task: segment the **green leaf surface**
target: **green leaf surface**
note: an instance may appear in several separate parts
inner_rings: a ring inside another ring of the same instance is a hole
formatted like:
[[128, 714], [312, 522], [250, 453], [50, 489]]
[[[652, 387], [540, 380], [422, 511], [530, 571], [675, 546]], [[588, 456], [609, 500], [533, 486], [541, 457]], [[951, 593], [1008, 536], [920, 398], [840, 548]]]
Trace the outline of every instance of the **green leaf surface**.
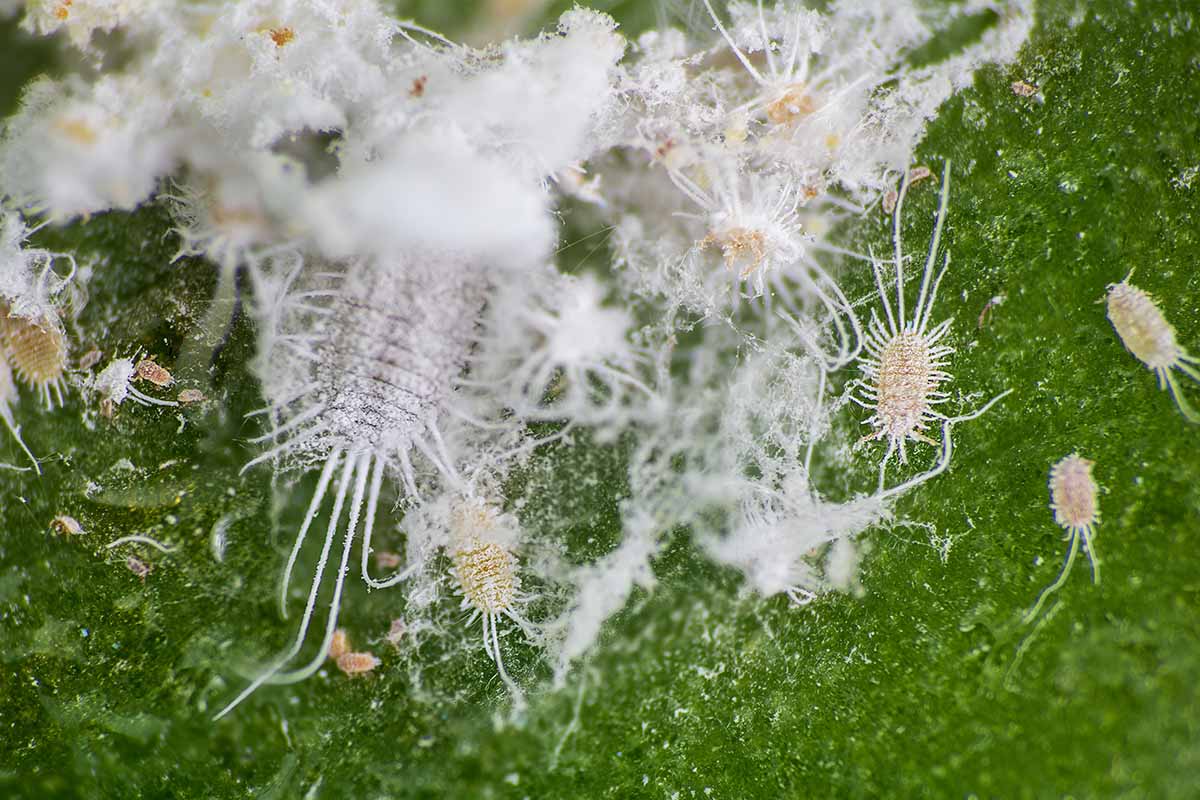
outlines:
[[[1013, 68], [983, 70], [972, 87], [947, 103], [917, 155], [937, 173], [946, 158], [955, 168], [946, 243], [953, 257], [934, 317], [952, 316], [954, 403], [968, 409], [1008, 388], [1014, 392], [982, 419], [957, 427], [951, 470], [902, 500], [894, 523], [869, 532], [859, 594], [828, 595], [804, 609], [744, 592], [735, 574], [711, 567], [681, 530], [655, 565], [659, 583], [609, 622], [592, 657], [556, 690], [536, 652], [513, 635], [504, 643], [514, 677], [532, 689], [527, 716], [514, 723], [493, 666], [448, 599], [439, 613], [443, 629], [413, 648], [373, 647], [384, 663], [371, 676], [350, 680], [331, 667], [300, 685], [265, 688], [221, 722], [209, 719], [294, 632], [278, 612], [278, 574], [316, 478], [273, 480], [266, 466], [239, 475], [259, 427], [242, 416], [261, 402], [249, 369], [254, 334], [243, 315], [210, 312], [216, 269], [200, 260], [175, 261], [169, 218], [158, 205], [42, 232], [38, 242], [96, 262], [89, 302], [73, 330], [77, 354], [95, 346], [111, 357], [148, 353], [209, 400], [183, 410], [121, 406], [111, 421], [74, 391], [63, 409], [46, 413], [27, 392], [15, 410], [30, 448], [47, 460], [42, 477], [0, 470], [0, 795], [13, 798], [306, 797], [1195, 797], [1200, 789], [1200, 426], [1189, 425], [1149, 371], [1124, 349], [1097, 301], [1127, 274], [1158, 299], [1183, 344], [1200, 353], [1200, 12], [1185, 2], [1041, 3], [1035, 35]], [[625, 495], [624, 445], [591, 444], [580, 450], [541, 452], [520, 479], [537, 535], [563, 540], [570, 558], [587, 561], [619, 541], [618, 501]], [[1067, 548], [1048, 508], [1047, 470], [1074, 450], [1095, 461], [1102, 516], [1096, 539], [1103, 581], [1093, 586], [1083, 559], [1034, 626], [1020, 618], [1057, 574]], [[345, 625], [356, 644], [383, 636], [403, 599], [353, 582], [344, 603]], [[0, 26], [0, 107], [10, 110], [16, 86], [52, 53]], [[919, 253], [931, 232], [937, 190], [932, 180], [915, 186], [906, 205], [905, 243]], [[876, 211], [850, 231], [859, 246], [889, 247], [888, 221]], [[870, 486], [882, 447], [859, 449], [848, 483]], [[105, 545], [135, 532], [173, 543], [173, 553]], [[78, 519], [86, 535], [53, 535], [49, 524], [60, 513]], [[624, 3], [628, 29], [654, 21], [644, 5]], [[870, 274], [850, 274], [844, 284], [855, 298], [872, 292]], [[843, 410], [847, 438], [860, 435], [862, 410]], [[22, 462], [15, 443], [0, 436], [0, 461]], [[916, 447], [912, 471], [932, 464], [932, 448]], [[153, 567], [143, 581], [128, 568], [130, 554]], [[1038, 86], [1036, 98], [1013, 94], [1017, 79]]]

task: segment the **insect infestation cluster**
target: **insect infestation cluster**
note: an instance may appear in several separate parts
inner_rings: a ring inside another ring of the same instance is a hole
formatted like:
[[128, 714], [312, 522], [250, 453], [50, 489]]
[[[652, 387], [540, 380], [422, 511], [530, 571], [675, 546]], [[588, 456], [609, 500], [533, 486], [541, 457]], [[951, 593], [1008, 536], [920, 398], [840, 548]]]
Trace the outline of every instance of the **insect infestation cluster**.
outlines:
[[[1173, 373], [1177, 370], [1200, 383], [1200, 360], [1179, 344], [1175, 330], [1156, 301], [1149, 293], [1130, 283], [1132, 271], [1121, 282], [1108, 285], [1105, 299], [1107, 316], [1123, 346], [1158, 377], [1160, 388], [1167, 389], [1185, 418], [1191, 423], [1200, 423], [1200, 416], [1187, 399]], [[1073, 453], [1054, 464], [1049, 474], [1050, 506], [1056, 522], [1067, 531], [1068, 552], [1059, 575], [1039, 596], [1023, 619], [1027, 624], [1035, 619], [1049, 595], [1061, 588], [1068, 578], [1077, 553], [1081, 549], [1087, 554], [1092, 567], [1093, 583], [1100, 582], [1100, 562], [1095, 547], [1096, 526], [1100, 523], [1099, 497], [1100, 491], [1092, 475], [1093, 462]]]
[[[430, 587], [470, 625], [472, 648], [519, 704], [523, 694], [513, 647], [559, 648], [560, 663], [584, 653], [635, 587], [652, 584], [653, 564], [673, 526], [692, 525], [706, 555], [740, 569], [753, 589], [805, 604], [856, 581], [855, 537], [888, 515], [892, 502], [950, 469], [957, 425], [979, 418], [1009, 393], [955, 392], [956, 340], [945, 306], [952, 164], [907, 167], [928, 122], [971, 65], [1011, 61], [1033, 24], [1026, 4], [1016, 1], [989, 32], [946, 61], [924, 62], [938, 32], [917, 3], [800, 5], [704, 1], [708, 30], [646, 36], [630, 49], [608, 16], [576, 7], [547, 35], [474, 50], [391, 16], [383, 5], [362, 1], [333, 21], [313, 3], [280, 4], [278, 19], [248, 27], [247, 3], [202, 24], [172, 1], [132, 16], [115, 9], [98, 29], [122, 28], [146, 48], [122, 60], [122, 72], [40, 83], [6, 130], [0, 162], [6, 192], [6, 282], [0, 286], [0, 416], [33, 466], [41, 467], [21, 437], [19, 391], [55, 408], [73, 384], [106, 425], [126, 414], [182, 415], [205, 395], [164, 352], [147, 357], [127, 343], [72, 362], [66, 279], [49, 267], [71, 258], [30, 247], [23, 221], [41, 215], [58, 220], [164, 200], [174, 216], [182, 269], [207, 260], [220, 271], [218, 296], [243, 300], [258, 338], [253, 366], [265, 402], [246, 422], [253, 450], [244, 469], [313, 478], [280, 564], [279, 608], [298, 615], [289, 645], [216, 714], [222, 717], [263, 685], [299, 682], [333, 662], [349, 676], [382, 671], [390, 652], [352, 649], [343, 628], [351, 584], [385, 591], [419, 611]], [[505, 481], [533, 455], [576, 446], [577, 433], [603, 443], [639, 440], [619, 545], [592, 564], [564, 565], [541, 554]], [[1200, 363], [1181, 346], [1157, 303], [1126, 280], [1109, 288], [1108, 315], [1126, 348], [1155, 373], [1189, 420], [1200, 421], [1178, 376], [1200, 380]], [[1097, 565], [1098, 490], [1088, 461], [1076, 455], [1055, 465], [1049, 479], [1054, 512], [1072, 540], [1064, 569], [1030, 613], [1063, 584], [1080, 549]], [[560, 272], [556, 225], [567, 202], [600, 220], [613, 268]], [[924, 180], [941, 190], [927, 252], [915, 259], [902, 245], [907, 201]], [[878, 208], [889, 216], [891, 255], [845, 251], [829, 232]], [[817, 478], [849, 467], [854, 449], [871, 451], [874, 491], [838, 502], [821, 495]], [[35, 24], [103, 50], [86, 18]], [[848, 401], [857, 404], [866, 435], [842, 442], [836, 420]], [[531, 595], [543, 580], [564, 586], [561, 619]], [[386, 639], [406, 648], [428, 629], [409, 616]], [[851, 299], [838, 282], [856, 269], [878, 294]], [[930, 466], [901, 476], [916, 449], [933, 449]], [[292, 573], [312, 563], [305, 587], [293, 594]], [[1018, 81], [1015, 97], [1040, 98], [1037, 87]], [[998, 293], [979, 316], [979, 327], [1005, 297]], [[831, 397], [848, 369], [859, 376]]]

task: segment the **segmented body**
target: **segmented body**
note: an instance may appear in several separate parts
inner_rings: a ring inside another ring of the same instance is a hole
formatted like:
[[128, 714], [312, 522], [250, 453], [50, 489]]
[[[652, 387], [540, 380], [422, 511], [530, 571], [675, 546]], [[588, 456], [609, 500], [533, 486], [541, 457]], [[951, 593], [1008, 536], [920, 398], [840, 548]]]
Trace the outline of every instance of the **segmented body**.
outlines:
[[[978, 417], [1009, 392], [1004, 392], [974, 412], [950, 417], [935, 408], [949, 399], [941, 387], [952, 378], [945, 368], [954, 349], [941, 343], [951, 327], [949, 318], [931, 326], [932, 311], [942, 279], [951, 261], [947, 252], [941, 269], [935, 272], [941, 235], [949, 202], [950, 163], [946, 161], [938, 211], [928, 254], [923, 268], [917, 300], [911, 316], [906, 312], [904, 261], [901, 244], [901, 216], [908, 185], [926, 176], [917, 170], [906, 171], [896, 204], [893, 232], [895, 283], [895, 305], [888, 298], [882, 262], [873, 259], [874, 274], [884, 313], [883, 318], [873, 311], [863, 347], [867, 355], [860, 360], [863, 376], [860, 396], [850, 395], [853, 401], [873, 412], [866, 421], [874, 430], [861, 441], [887, 439], [887, 449], [880, 463], [878, 490], [881, 497], [903, 492], [943, 472], [949, 465], [952, 453], [950, 429], [955, 424]], [[917, 441], [936, 446], [937, 442], [923, 432], [932, 423], [942, 426], [942, 456], [931, 470], [884, 491], [886, 466], [896, 452], [902, 464], [907, 462], [906, 442]]]
[[416, 264], [400, 269], [371, 268], [350, 273], [341, 292], [331, 300], [324, 341], [316, 348], [316, 401], [325, 406], [320, 423], [329, 427], [329, 441], [347, 446], [385, 444], [402, 447], [408, 439], [426, 434], [428, 422], [439, 415], [465, 365], [475, 332], [475, 322], [483, 306], [483, 284], [476, 275]]
[[169, 371], [164, 368], [151, 359], [143, 359], [136, 364], [135, 369], [138, 378], [149, 382], [160, 388], [169, 386], [175, 382]]
[[1157, 375], [1160, 387], [1169, 389], [1179, 408], [1189, 421], [1200, 422], [1200, 416], [1183, 395], [1172, 372], [1176, 369], [1200, 383], [1200, 359], [1193, 356], [1178, 344], [1174, 327], [1169, 323], [1153, 297], [1141, 289], [1129, 283], [1128, 277], [1120, 283], [1109, 285], [1106, 298], [1107, 315], [1123, 344], [1130, 352]]
[[[440, 429], [471, 350], [487, 284], [481, 271], [454, 261], [433, 259], [397, 264], [358, 261], [332, 272], [304, 271], [303, 261], [298, 261], [271, 316], [273, 349], [262, 361], [263, 381], [274, 429], [256, 441], [272, 441], [274, 446], [246, 465], [277, 459], [301, 465], [323, 463], [320, 477], [284, 571], [280, 599], [286, 614], [290, 577], [310, 527], [319, 514], [336, 472], [340, 474], [322, 548], [295, 643], [216, 716], [223, 716], [264, 682], [292, 683], [316, 673], [334, 641], [343, 587], [352, 548], [362, 522], [361, 577], [370, 588], [386, 588], [409, 576], [406, 570], [379, 581], [367, 573], [374, 522], [386, 468], [399, 473], [406, 494], [415, 501], [420, 498], [411, 454], [420, 452], [451, 485], [461, 482]], [[348, 500], [343, 545], [320, 653], [306, 665], [288, 672], [281, 671], [302, 649], [335, 536], [341, 525]]]
[[939, 343], [949, 329], [949, 319], [930, 328], [930, 319], [938, 288], [949, 262], [949, 256], [935, 279], [933, 274], [948, 201], [950, 167], [946, 164], [942, 196], [929, 253], [923, 270], [920, 293], [911, 318], [906, 314], [904, 263], [901, 247], [900, 226], [904, 198], [911, 178], [907, 172], [899, 194], [893, 231], [895, 280], [895, 308], [888, 298], [881, 262], [872, 262], [884, 312], [883, 320], [873, 311], [864, 345], [866, 355], [860, 362], [863, 373], [862, 396], [855, 401], [874, 412], [867, 422], [875, 431], [863, 437], [863, 441], [887, 439], [888, 447], [880, 466], [879, 489], [883, 488], [885, 468], [893, 454], [898, 452], [901, 463], [907, 463], [906, 442], [914, 440], [936, 445], [923, 431], [929, 423], [948, 419], [933, 407], [945, 401], [946, 396], [939, 387], [951, 377], [943, 368], [953, 349]]
[[511, 620], [528, 636], [533, 636], [532, 627], [521, 614], [518, 607], [528, 599], [520, 590], [519, 561], [502, 537], [512, 521], [490, 505], [475, 499], [467, 499], [457, 508], [452, 518], [452, 560], [459, 591], [463, 595], [462, 608], [472, 610], [471, 622], [480, 617], [485, 650], [496, 665], [498, 673], [512, 694], [518, 706], [523, 705], [523, 693], [504, 668], [497, 625], [501, 617]]
[[488, 614], [501, 614], [513, 607], [517, 582], [515, 557], [499, 544], [474, 539], [459, 544], [453, 552], [454, 571], [464, 597], [471, 607]]
[[35, 319], [13, 315], [0, 304], [0, 334], [7, 357], [18, 379], [34, 388], [48, 408], [53, 409], [56, 401], [61, 406], [64, 384], [64, 377], [67, 364], [67, 339], [61, 323], [58, 319], [46, 316]]
[[351, 677], [368, 673], [372, 671], [382, 662], [370, 652], [346, 652], [335, 660], [340, 671]]
[[1050, 472], [1049, 483], [1051, 506], [1056, 523], [1068, 531], [1088, 531], [1099, 522], [1098, 489], [1091, 475], [1094, 462], [1082, 458], [1076, 452], [1054, 464]]
[[903, 461], [903, 443], [905, 439], [929, 440], [919, 433], [933, 417], [930, 413], [931, 405], [938, 400], [938, 388], [950, 377], [942, 368], [951, 349], [937, 346], [926, 337], [914, 332], [901, 332], [879, 347], [877, 340], [868, 340], [867, 349], [874, 361], [868, 372], [876, 381], [876, 411], [879, 428], [877, 438], [885, 437], [901, 442], [901, 456]]
[[[8, 429], [18, 445], [33, 465], [33, 469], [40, 474], [40, 464], [23, 440], [12, 409], [18, 398], [16, 380], [19, 377], [40, 391], [43, 400], [48, 407], [53, 408], [51, 389], [61, 405], [63, 377], [65, 369], [65, 338], [58, 329], [49, 328], [46, 332], [23, 318], [11, 316], [7, 304], [0, 300], [0, 419]], [[25, 468], [0, 463], [0, 467], [20, 470]]]
[[1055, 463], [1050, 470], [1048, 483], [1050, 496], [1050, 506], [1056, 523], [1065, 529], [1070, 543], [1065, 562], [1056, 580], [1043, 591], [1023, 620], [1028, 623], [1033, 620], [1049, 595], [1058, 590], [1066, 582], [1078, 552], [1081, 548], [1087, 553], [1092, 569], [1094, 583], [1099, 583], [1100, 562], [1094, 546], [1095, 527], [1100, 521], [1098, 501], [1099, 489], [1092, 476], [1093, 462], [1083, 458], [1077, 453], [1072, 453]]

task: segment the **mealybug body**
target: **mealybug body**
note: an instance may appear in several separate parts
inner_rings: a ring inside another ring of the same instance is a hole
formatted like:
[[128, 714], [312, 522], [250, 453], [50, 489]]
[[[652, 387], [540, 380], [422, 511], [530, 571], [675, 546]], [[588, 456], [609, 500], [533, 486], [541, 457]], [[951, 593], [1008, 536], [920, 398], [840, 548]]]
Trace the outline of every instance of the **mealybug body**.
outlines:
[[1047, 597], [1063, 585], [1068, 577], [1076, 555], [1081, 546], [1086, 552], [1091, 563], [1094, 583], [1099, 583], [1099, 560], [1094, 548], [1094, 529], [1100, 520], [1098, 501], [1099, 490], [1091, 474], [1093, 462], [1073, 453], [1057, 462], [1051, 469], [1049, 476], [1050, 506], [1057, 523], [1066, 530], [1070, 545], [1064, 565], [1057, 579], [1041, 593], [1035, 604], [1025, 616], [1024, 621], [1028, 623], [1035, 617]]
[[18, 316], [9, 312], [5, 306], [0, 306], [0, 341], [17, 378], [38, 392], [44, 404], [52, 410], [56, 404], [62, 405], [65, 372], [67, 364], [67, 343], [65, 330], [56, 315], [49, 314], [35, 318]]
[[382, 662], [370, 652], [347, 652], [338, 657], [336, 661], [338, 668], [348, 676], [353, 677], [371, 672]]
[[478, 618], [482, 620], [482, 632], [485, 650], [496, 666], [499, 674], [519, 705], [523, 702], [522, 692], [505, 670], [501, 654], [497, 623], [502, 616], [517, 624], [527, 636], [533, 637], [532, 627], [519, 612], [518, 607], [528, 599], [520, 590], [521, 581], [517, 572], [518, 560], [502, 536], [504, 527], [501, 516], [493, 507], [479, 501], [467, 500], [455, 510], [453, 521], [451, 555], [455, 575], [462, 598], [462, 609], [472, 609], [468, 624]]
[[[215, 716], [221, 718], [264, 682], [293, 684], [319, 670], [334, 636], [352, 546], [362, 523], [361, 578], [372, 588], [387, 588], [409, 576], [406, 570], [379, 581], [367, 573], [374, 523], [386, 468], [397, 472], [410, 500], [420, 500], [411, 455], [420, 452], [449, 483], [461, 483], [441, 431], [457, 382], [465, 368], [484, 301], [485, 279], [474, 267], [449, 259], [395, 264], [357, 261], [340, 271], [303, 274], [302, 259], [286, 279], [276, 307], [263, 312], [277, 315], [269, 342], [279, 346], [264, 355], [264, 385], [274, 429], [253, 441], [275, 444], [245, 467], [276, 458], [304, 465], [323, 462], [321, 474], [284, 571], [280, 599], [285, 611], [289, 580], [307, 534], [337, 474], [333, 508], [297, 635], [291, 647]], [[334, 591], [320, 652], [307, 664], [286, 673], [282, 668], [300, 653], [312, 618], [322, 579], [348, 501], [349, 507]], [[304, 291], [290, 291], [297, 278], [309, 279]]]
[[372, 653], [352, 651], [348, 635], [341, 629], [336, 629], [330, 642], [327, 653], [329, 658], [335, 661], [338, 668], [346, 675], [352, 677], [356, 675], [369, 673], [381, 663]]
[[[23, 382], [38, 393], [44, 405], [50, 410], [62, 405], [69, 344], [62, 318], [63, 307], [71, 306], [78, 309], [83, 297], [73, 283], [76, 273], [76, 264], [73, 255], [25, 246], [27, 239], [46, 222], [32, 229], [27, 228], [21, 214], [0, 207], [0, 416], [39, 474], [40, 466], [21, 438], [10, 407], [17, 400], [15, 381]], [[71, 266], [68, 274], [60, 275], [54, 271], [54, 264], [62, 258]]]
[[1160, 388], [1168, 388], [1184, 416], [1191, 422], [1200, 423], [1200, 415], [1184, 397], [1171, 371], [1177, 369], [1196, 381], [1200, 381], [1200, 358], [1191, 355], [1178, 344], [1174, 327], [1168, 322], [1152, 296], [1128, 282], [1131, 272], [1122, 283], [1109, 284], [1106, 299], [1108, 317], [1125, 347], [1158, 376]]
[[341, 629], [336, 629], [328, 648], [328, 656], [335, 661], [350, 651], [350, 646], [348, 636], [345, 631]]
[[[887, 298], [881, 261], [873, 260], [875, 278], [886, 318], [886, 325], [873, 310], [864, 346], [868, 357], [861, 359], [865, 381], [859, 382], [863, 397], [850, 396], [854, 402], [875, 413], [865, 422], [876, 429], [860, 441], [887, 439], [888, 446], [879, 468], [879, 491], [888, 495], [903, 491], [938, 474], [948, 466], [952, 447], [948, 434], [953, 424], [977, 417], [1008, 392], [1003, 393], [975, 412], [950, 418], [934, 408], [949, 398], [941, 387], [952, 378], [945, 368], [953, 348], [941, 343], [951, 324], [950, 318], [930, 327], [932, 310], [941, 281], [950, 263], [949, 252], [945, 256], [942, 268], [934, 275], [941, 235], [948, 206], [950, 164], [945, 164], [941, 196], [929, 252], [925, 263], [917, 302], [911, 316], [906, 313], [901, 231], [902, 206], [914, 172], [906, 172], [897, 201], [893, 231], [896, 309]], [[943, 455], [938, 465], [928, 472], [890, 490], [883, 492], [886, 467], [893, 454], [898, 452], [901, 463], [907, 463], [906, 442], [915, 441], [938, 445], [924, 432], [930, 423], [941, 423], [943, 430]]]
[[58, 515], [50, 522], [50, 529], [57, 534], [72, 535], [82, 535], [87, 533], [78, 521], [74, 518], [68, 515]]
[[169, 371], [164, 368], [151, 358], [147, 358], [139, 361], [136, 365], [135, 370], [138, 379], [147, 381], [160, 388], [169, 386], [175, 382]]
[[[713, 22], [732, 52], [759, 88], [759, 94], [737, 111], [743, 113], [764, 114], [773, 125], [784, 127], [792, 125], [820, 110], [825, 104], [825, 84], [828, 74], [824, 72], [810, 73], [810, 52], [801, 52], [801, 44], [803, 17], [798, 13], [790, 27], [794, 27], [794, 41], [777, 43], [772, 40], [768, 30], [761, 3], [758, 9], [759, 32], [766, 61], [766, 72], [754, 65], [751, 53], [739, 46], [716, 12], [710, 0], [704, 0], [704, 4]], [[790, 44], [783, 56], [778, 62], [774, 53]]]

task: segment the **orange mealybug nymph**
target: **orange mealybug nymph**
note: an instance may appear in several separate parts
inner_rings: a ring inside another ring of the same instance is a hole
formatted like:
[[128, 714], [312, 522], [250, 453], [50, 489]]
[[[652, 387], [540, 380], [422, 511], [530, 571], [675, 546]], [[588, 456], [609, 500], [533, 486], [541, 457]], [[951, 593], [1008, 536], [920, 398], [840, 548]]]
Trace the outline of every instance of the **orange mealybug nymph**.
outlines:
[[174, 383], [174, 379], [168, 371], [151, 358], [139, 360], [135, 367], [136, 377], [153, 384], [158, 387], [166, 387]]
[[328, 648], [328, 654], [331, 659], [337, 660], [350, 651], [350, 646], [348, 636], [344, 630], [339, 628], [334, 633]]
[[347, 652], [339, 656], [336, 660], [339, 670], [351, 677], [371, 672], [382, 662], [370, 652]]
[[1200, 424], [1200, 415], [1184, 397], [1171, 371], [1177, 369], [1200, 383], [1200, 358], [1191, 355], [1178, 344], [1174, 327], [1168, 322], [1152, 296], [1129, 282], [1132, 272], [1120, 283], [1110, 284], [1106, 295], [1107, 315], [1125, 347], [1158, 376], [1160, 388], [1168, 388], [1180, 410], [1189, 421]]
[[1035, 604], [1024, 617], [1024, 622], [1029, 623], [1035, 617], [1047, 597], [1063, 585], [1068, 577], [1076, 555], [1081, 546], [1086, 552], [1091, 563], [1094, 583], [1099, 583], [1099, 560], [1094, 548], [1095, 526], [1099, 524], [1100, 516], [1097, 499], [1099, 491], [1091, 473], [1094, 462], [1083, 458], [1077, 453], [1072, 453], [1054, 464], [1049, 475], [1050, 507], [1057, 523], [1066, 530], [1070, 545], [1064, 565], [1057, 579], [1041, 593]]

